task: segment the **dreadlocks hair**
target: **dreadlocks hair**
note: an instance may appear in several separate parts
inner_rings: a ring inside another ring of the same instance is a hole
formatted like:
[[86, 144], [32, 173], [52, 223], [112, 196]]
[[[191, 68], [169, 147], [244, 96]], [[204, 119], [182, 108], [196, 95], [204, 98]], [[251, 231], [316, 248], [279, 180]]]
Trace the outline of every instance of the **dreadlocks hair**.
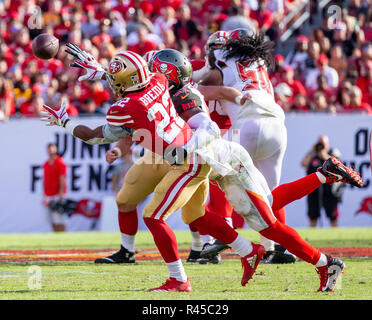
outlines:
[[230, 39], [222, 49], [225, 51], [225, 58], [228, 59], [233, 58], [237, 58], [241, 61], [256, 61], [263, 60], [267, 68], [273, 67], [273, 58], [272, 54], [275, 43], [269, 40], [265, 40], [265, 36], [263, 32], [258, 34], [248, 35], [241, 35], [239, 39]]

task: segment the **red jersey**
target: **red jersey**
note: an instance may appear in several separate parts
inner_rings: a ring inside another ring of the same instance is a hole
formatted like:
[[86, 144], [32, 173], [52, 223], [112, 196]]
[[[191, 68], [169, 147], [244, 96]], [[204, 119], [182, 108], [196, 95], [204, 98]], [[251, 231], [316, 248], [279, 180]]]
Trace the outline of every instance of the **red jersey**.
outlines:
[[[67, 167], [63, 159], [64, 158], [62, 158], [58, 156], [53, 163], [54, 164], [50, 164], [47, 160], [43, 165], [44, 173], [44, 194], [47, 196], [54, 196], [58, 195], [60, 186], [60, 177], [62, 176], [66, 176]], [[65, 188], [64, 193], [67, 192]]]
[[150, 150], [155, 153], [162, 155], [168, 146], [176, 147], [177, 146], [183, 146], [190, 138], [192, 133], [190, 128], [186, 122], [178, 115], [172, 102], [170, 96], [168, 89], [168, 81], [164, 74], [159, 73], [155, 73], [152, 77], [148, 86], [144, 90], [133, 92], [128, 92], [125, 96], [110, 107], [106, 115], [107, 122], [114, 126], [118, 126], [134, 130], [133, 136], [134, 140], [139, 142], [142, 146]]
[[[212, 100], [210, 101], [206, 101], [206, 103], [208, 107], [210, 116], [213, 121], [216, 122], [220, 129], [228, 129], [231, 127], [231, 123], [230, 119], [227, 114], [223, 111], [221, 106], [220, 103], [216, 100]], [[202, 69], [205, 65], [205, 61], [204, 59], [202, 60], [191, 60], [190, 62], [192, 66], [193, 71], [196, 71]]]

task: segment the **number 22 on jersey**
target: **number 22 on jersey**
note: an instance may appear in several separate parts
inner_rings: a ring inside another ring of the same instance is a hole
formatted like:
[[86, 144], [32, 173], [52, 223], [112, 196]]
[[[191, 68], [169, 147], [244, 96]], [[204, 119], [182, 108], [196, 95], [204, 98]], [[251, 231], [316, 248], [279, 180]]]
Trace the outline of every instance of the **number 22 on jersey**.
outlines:
[[184, 120], [178, 116], [175, 109], [173, 104], [170, 99], [169, 91], [166, 91], [162, 97], [162, 103], [155, 103], [152, 107], [148, 109], [148, 113], [147, 116], [150, 121], [155, 121], [156, 128], [156, 132], [167, 144], [171, 144], [176, 138], [180, 133], [185, 124]]

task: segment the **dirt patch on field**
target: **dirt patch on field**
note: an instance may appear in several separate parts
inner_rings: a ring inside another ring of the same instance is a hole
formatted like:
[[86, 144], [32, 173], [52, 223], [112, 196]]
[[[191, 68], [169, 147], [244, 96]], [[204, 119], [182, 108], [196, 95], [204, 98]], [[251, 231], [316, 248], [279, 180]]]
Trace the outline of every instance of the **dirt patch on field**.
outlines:
[[[117, 249], [71, 249], [69, 250], [4, 250], [0, 251], [0, 263], [39, 262], [76, 261], [93, 261], [98, 258], [110, 255], [117, 251]], [[372, 258], [372, 248], [318, 248], [324, 253], [339, 257], [363, 257]], [[136, 256], [136, 260], [155, 260], [162, 259], [157, 249], [142, 249], [137, 251]], [[239, 258], [232, 250], [227, 250], [222, 254], [222, 258], [227, 259]], [[189, 253], [189, 249], [179, 249], [181, 259], [186, 259]]]

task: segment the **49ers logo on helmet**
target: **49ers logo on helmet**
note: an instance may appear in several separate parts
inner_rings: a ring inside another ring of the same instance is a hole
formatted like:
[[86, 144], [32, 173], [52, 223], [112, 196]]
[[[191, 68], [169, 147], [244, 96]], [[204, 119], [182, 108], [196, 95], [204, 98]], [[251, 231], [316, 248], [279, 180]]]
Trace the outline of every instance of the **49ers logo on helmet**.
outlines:
[[152, 67], [155, 72], [159, 72], [165, 74], [167, 78], [169, 81], [173, 81], [176, 85], [180, 85], [180, 80], [181, 74], [178, 68], [174, 65], [168, 62], [163, 62], [158, 59], [158, 57], [157, 57], [153, 60]]
[[122, 68], [122, 64], [121, 63], [117, 61], [113, 61], [109, 66], [109, 73], [115, 73], [119, 72]]

